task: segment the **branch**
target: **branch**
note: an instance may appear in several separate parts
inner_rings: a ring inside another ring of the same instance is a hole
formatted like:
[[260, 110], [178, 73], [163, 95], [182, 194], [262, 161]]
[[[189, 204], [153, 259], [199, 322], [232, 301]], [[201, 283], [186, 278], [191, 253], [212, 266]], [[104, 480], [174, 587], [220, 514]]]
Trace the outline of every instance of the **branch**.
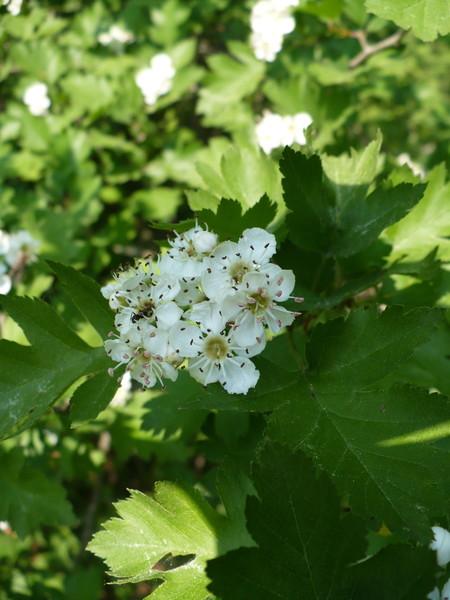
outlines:
[[357, 38], [361, 46], [362, 51], [349, 62], [349, 68], [352, 69], [358, 66], [371, 56], [376, 53], [387, 48], [397, 46], [400, 42], [405, 32], [404, 30], [399, 30], [389, 37], [373, 45], [368, 44], [365, 33], [361, 31], [352, 32], [352, 37]]

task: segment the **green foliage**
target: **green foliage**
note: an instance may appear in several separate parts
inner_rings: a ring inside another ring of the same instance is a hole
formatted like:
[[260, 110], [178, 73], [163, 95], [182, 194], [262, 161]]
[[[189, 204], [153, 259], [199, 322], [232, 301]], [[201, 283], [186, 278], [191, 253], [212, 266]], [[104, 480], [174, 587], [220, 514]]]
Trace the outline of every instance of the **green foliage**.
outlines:
[[[449, 525], [449, 322], [442, 309], [450, 306], [449, 185], [445, 164], [448, 157], [448, 44], [449, 18], [445, 0], [342, 0], [302, 1], [292, 11], [295, 25], [272, 62], [257, 59], [251, 45], [251, 11], [255, 2], [158, 0], [41, 2], [27, 0], [15, 16], [10, 2], [1, 7], [0, 289], [10, 277], [12, 291], [0, 297], [0, 463], [0, 600], [42, 600], [162, 598], [316, 598], [422, 600], [448, 577], [428, 548], [432, 525]], [[216, 383], [203, 389], [184, 371], [166, 390], [119, 387], [102, 346], [113, 326], [115, 316], [100, 291], [118, 267], [166, 248], [167, 231], [186, 232], [196, 221], [236, 242], [244, 229], [258, 226], [273, 231], [277, 241], [276, 263], [295, 274], [294, 296], [305, 297], [302, 305], [288, 299], [286, 308], [302, 312], [288, 329], [269, 339], [263, 355], [254, 360], [261, 379], [246, 395], [229, 395]], [[135, 77], [159, 53], [168, 53], [176, 70], [169, 90], [147, 105]], [[27, 230], [39, 243], [34, 255], [25, 248], [9, 265], [4, 234]], [[303, 144], [293, 143], [280, 124], [301, 111], [313, 118]], [[38, 116], [24, 102], [25, 90], [38, 81], [46, 85], [51, 105]], [[259, 127], [269, 112], [279, 116], [280, 129], [263, 133], [274, 150], [263, 151]], [[90, 549], [104, 560], [121, 585], [104, 587], [103, 563], [84, 549], [94, 534]], [[129, 32], [128, 40], [101, 41], [114, 25]], [[119, 518], [111, 518], [111, 504], [126, 495], [126, 489], [138, 490], [117, 504]]]
[[49, 481], [45, 474], [27, 464], [22, 453], [19, 448], [15, 448], [12, 452], [1, 452], [2, 471], [0, 475], [0, 483], [2, 491], [0, 502], [0, 519], [9, 522], [11, 526], [19, 535], [23, 537], [39, 525], [44, 524], [53, 524], [74, 525], [76, 521], [70, 503], [65, 499], [66, 494], [64, 488], [56, 482]]
[[[347, 256], [358, 253], [368, 247], [386, 227], [398, 221], [408, 213], [419, 201], [426, 186], [421, 185], [400, 184], [392, 188], [378, 188], [366, 197], [367, 190], [372, 180], [376, 157], [366, 158], [375, 145], [371, 145], [359, 157], [355, 152], [351, 160], [330, 161], [329, 181], [325, 179], [320, 160], [316, 155], [308, 159], [300, 153], [286, 150], [280, 168], [285, 177], [283, 181], [286, 205], [292, 212], [287, 219], [292, 241], [301, 248], [322, 253], [328, 256]], [[337, 174], [336, 165], [344, 162], [344, 169]]]
[[[293, 448], [300, 447], [310, 454], [319, 466], [330, 473], [343, 494], [347, 493], [351, 504], [358, 513], [365, 515], [368, 523], [378, 529], [384, 521], [389, 529], [400, 535], [414, 535], [425, 541], [430, 538], [429, 517], [446, 511], [447, 468], [448, 456], [430, 445], [433, 436], [418, 446], [420, 431], [426, 428], [431, 430], [447, 419], [448, 401], [408, 386], [384, 388], [382, 380], [413, 352], [415, 347], [432, 334], [440, 314], [418, 309], [403, 316], [400, 310], [388, 309], [378, 318], [374, 311], [361, 310], [352, 313], [346, 321], [332, 321], [316, 330], [307, 351], [308, 369], [298, 383], [285, 392], [286, 402], [272, 414], [270, 431], [273, 436]], [[370, 335], [362, 334], [365, 328], [370, 328]], [[407, 489], [411, 490], [411, 498], [406, 497]]]
[[246, 511], [248, 528], [259, 547], [235, 550], [208, 563], [208, 574], [213, 580], [211, 591], [223, 600], [249, 598], [257, 588], [259, 597], [263, 600], [275, 598], [293, 599], [345, 598], [340, 594], [347, 565], [364, 556], [365, 542], [363, 521], [353, 515], [343, 515], [335, 489], [325, 474], [317, 476], [311, 463], [301, 452], [293, 454], [277, 446], [267, 446], [254, 469], [253, 477], [258, 497], [248, 498]]
[[198, 218], [200, 222], [206, 222], [211, 229], [218, 234], [221, 239], [229, 239], [237, 241], [243, 230], [247, 228], [256, 227], [265, 228], [275, 219], [276, 207], [265, 194], [257, 203], [242, 214], [242, 206], [238, 201], [222, 199], [215, 214], [210, 210], [206, 209], [198, 213]]
[[[208, 580], [203, 570], [207, 560], [241, 545], [252, 545], [251, 540], [242, 528], [243, 520], [240, 516], [241, 508], [235, 502], [235, 490], [226, 491], [227, 481], [222, 481], [226, 496], [231, 506], [229, 518], [220, 515], [193, 489], [182, 483], [161, 482], [156, 485], [154, 498], [150, 498], [137, 491], [132, 491], [129, 499], [119, 502], [115, 507], [121, 519], [114, 519], [104, 524], [105, 530], [96, 534], [89, 546], [90, 550], [106, 560], [112, 575], [129, 581], [162, 580], [162, 584], [155, 593], [156, 598], [172, 598], [188, 593], [190, 598], [204, 600], [209, 596], [206, 587]], [[177, 565], [177, 559], [181, 564], [167, 570], [162, 566], [169, 557]], [[237, 514], [238, 521], [235, 525], [232, 518]], [[228, 485], [235, 486], [232, 477]]]
[[76, 381], [82, 376], [107, 369], [110, 363], [103, 350], [91, 348], [74, 333], [48, 304], [38, 298], [2, 298], [3, 306], [23, 330], [31, 346], [23, 346], [11, 341], [0, 340], [0, 351], [3, 366], [0, 376], [2, 390], [0, 435], [5, 436], [13, 431], [17, 432], [32, 424]]
[[432, 41], [439, 35], [447, 35], [450, 31], [450, 17], [448, 13], [448, 3], [444, 0], [420, 0], [419, 2], [410, 0], [391, 0], [387, 2], [382, 0], [366, 0], [365, 4], [368, 11], [375, 13], [379, 17], [392, 20], [399, 26], [405, 29], [412, 28], [413, 32], [421, 39], [425, 41]]

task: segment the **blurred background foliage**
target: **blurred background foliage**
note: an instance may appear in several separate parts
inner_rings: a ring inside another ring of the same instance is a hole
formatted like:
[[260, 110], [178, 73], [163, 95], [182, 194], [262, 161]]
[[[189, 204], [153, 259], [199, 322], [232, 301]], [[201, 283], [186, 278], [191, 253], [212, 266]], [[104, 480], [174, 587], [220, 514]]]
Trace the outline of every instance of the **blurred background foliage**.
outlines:
[[[394, 23], [369, 14], [358, 0], [303, 1], [294, 11], [296, 26], [273, 63], [256, 59], [249, 44], [251, 1], [230, 0], [24, 1], [18, 15], [9, 14], [6, 6], [0, 8], [0, 229], [9, 232], [25, 230], [40, 242], [39, 257], [73, 265], [103, 284], [118, 265], [156, 249], [166, 234], [150, 227], [153, 222], [175, 222], [203, 209], [216, 210], [221, 197], [234, 198], [248, 209], [265, 193], [278, 204], [278, 216], [284, 212], [278, 163], [281, 149], [267, 155], [259, 148], [255, 128], [265, 109], [284, 116], [307, 111], [314, 121], [307, 133], [306, 149], [335, 155], [368, 145], [381, 131], [383, 142], [378, 174], [390, 172], [407, 159], [416, 171], [407, 175], [415, 182], [432, 170], [437, 194], [445, 184], [445, 174], [439, 164], [447, 160], [449, 145], [449, 117], [448, 38], [425, 43], [408, 31], [398, 33], [395, 44], [371, 55], [364, 51], [400, 31]], [[143, 598], [151, 591], [146, 585], [104, 586], [104, 565], [83, 549], [100, 523], [112, 514], [111, 503], [124, 496], [128, 487], [150, 492], [155, 480], [180, 478], [198, 486], [214, 504], [217, 500], [214, 482], [216, 467], [227, 454], [246, 472], [264, 424], [262, 416], [174, 410], [195, 392], [182, 376], [167, 395], [160, 392], [131, 393], [126, 405], [120, 397], [92, 423], [71, 430], [65, 398], [41, 422], [41, 426], [4, 442], [0, 451], [0, 514], [10, 515], [0, 526], [0, 600], [30, 598], [37, 600]], [[42, 260], [31, 264], [15, 279], [15, 293], [44, 296], [89, 344], [100, 344], [95, 332], [81, 318]], [[171, 90], [148, 107], [133, 77], [158, 53], [168, 53], [176, 70]], [[45, 115], [32, 115], [22, 98], [26, 88], [37, 81], [47, 85], [51, 106]], [[410, 278], [414, 271], [405, 269], [385, 279], [386, 303], [400, 301], [414, 307], [414, 295], [402, 295], [395, 278]], [[102, 44], [98, 38], [116, 24], [131, 34], [131, 41]], [[420, 282], [419, 296], [442, 297], [442, 280]], [[3, 336], [25, 343], [18, 327], [2, 314]], [[421, 383], [429, 355], [425, 352], [409, 370]], [[378, 245], [363, 259], [378, 265], [385, 254]], [[351, 273], [358, 272], [359, 255], [341, 266]], [[395, 246], [396, 231], [392, 228], [385, 240]]]

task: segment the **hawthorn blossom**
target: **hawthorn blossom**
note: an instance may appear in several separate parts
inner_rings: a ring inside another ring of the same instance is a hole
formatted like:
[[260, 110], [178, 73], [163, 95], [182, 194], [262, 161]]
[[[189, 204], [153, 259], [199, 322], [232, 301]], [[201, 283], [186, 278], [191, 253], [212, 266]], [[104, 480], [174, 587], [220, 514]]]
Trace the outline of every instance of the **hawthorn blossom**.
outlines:
[[205, 263], [206, 267], [202, 277], [202, 286], [207, 298], [220, 302], [226, 295], [238, 291], [246, 274], [251, 271], [270, 270], [269, 262], [276, 250], [276, 243], [275, 236], [260, 228], [251, 228], [244, 231], [238, 242], [224, 242], [218, 245]]
[[150, 106], [154, 105], [159, 97], [168, 93], [172, 87], [172, 81], [176, 72], [171, 57], [166, 54], [162, 53], [154, 56], [150, 62], [150, 67], [142, 69], [136, 74], [135, 79], [136, 84], [140, 89], [144, 97], [145, 103]]
[[196, 320], [196, 324], [187, 322], [179, 323], [172, 328], [170, 335], [171, 344], [182, 355], [189, 359], [188, 364], [189, 373], [204, 386], [218, 381], [230, 393], [238, 393], [247, 394], [249, 388], [255, 386], [259, 378], [259, 372], [249, 358], [261, 352], [265, 345], [265, 338], [251, 345], [244, 347], [236, 342], [233, 329], [227, 331], [227, 322], [218, 304], [210, 302], [204, 302], [195, 306], [190, 313], [190, 319]]
[[116, 314], [114, 321], [118, 333], [112, 333], [104, 344], [106, 352], [117, 365], [109, 370], [111, 377], [119, 367], [144, 388], [154, 386], [158, 381], [164, 388], [164, 379], [176, 380], [179, 368], [186, 368], [192, 377], [204, 385], [219, 382], [228, 393], [246, 394], [258, 381], [259, 373], [251, 359], [265, 348], [267, 327], [277, 334], [283, 327], [291, 324], [298, 314], [286, 310], [277, 304], [290, 297], [294, 284], [294, 274], [270, 262], [277, 248], [274, 235], [258, 227], [246, 229], [237, 242], [220, 242], [217, 235], [196, 225], [184, 233], [176, 233], [170, 249], [155, 264], [143, 259], [114, 273], [114, 282], [104, 286], [101, 291]]
[[129, 31], [117, 25], [112, 25], [109, 30], [98, 35], [97, 40], [102, 45], [115, 45], [120, 47], [125, 44], [134, 42], [134, 38], [133, 34]]
[[3, 254], [6, 262], [11, 266], [15, 266], [20, 261], [27, 263], [34, 261], [36, 258], [35, 250], [40, 246], [40, 242], [34, 238], [26, 231], [21, 230], [10, 234], [5, 234], [4, 231], [0, 239], [0, 254]]
[[274, 333], [278, 333], [282, 328], [292, 324], [297, 314], [277, 305], [277, 302], [288, 300], [295, 284], [295, 278], [293, 272], [289, 270], [283, 270], [278, 267], [270, 273], [249, 272], [242, 278], [242, 290], [225, 297], [222, 303], [222, 307], [227, 320], [234, 320], [235, 340], [242, 345], [252, 344], [261, 339], [265, 334], [265, 324]]
[[298, 5], [298, 0], [259, 0], [253, 7], [251, 12], [250, 23], [252, 32], [250, 38], [250, 43], [257, 59], [269, 62], [273, 62], [282, 47], [284, 36], [291, 32], [295, 29], [295, 20], [291, 13], [291, 9]]
[[265, 153], [268, 154], [275, 148], [287, 146], [297, 143], [302, 145], [306, 144], [305, 130], [312, 124], [312, 117], [307, 113], [303, 112], [292, 115], [281, 116], [265, 110], [261, 119], [256, 125], [255, 130], [258, 143]]
[[8, 294], [11, 289], [12, 285], [12, 281], [10, 277], [7, 272], [8, 270], [5, 264], [0, 262], [0, 295], [4, 295]]
[[444, 585], [444, 586], [442, 590], [442, 600], [450, 600], [450, 578]]
[[27, 87], [23, 95], [23, 101], [28, 107], [31, 114], [35, 116], [42, 116], [46, 114], [51, 105], [51, 102], [48, 96], [48, 89], [47, 85], [41, 82], [37, 82]]
[[443, 528], [438, 526], [433, 526], [432, 529], [434, 535], [434, 539], [430, 545], [430, 549], [436, 550], [437, 554], [437, 562], [439, 566], [445, 566], [450, 560], [450, 532]]
[[117, 364], [115, 368], [110, 368], [109, 373], [112, 377], [115, 370], [122, 365], [126, 365], [126, 369], [130, 374], [132, 378], [148, 387], [153, 387], [158, 380], [164, 388], [162, 378], [168, 378], [175, 381], [179, 373], [167, 358], [169, 348], [168, 339], [168, 332], [157, 328], [148, 323], [143, 323], [128, 331], [126, 335], [112, 340], [107, 340], [104, 345], [107, 353]]
[[3, 0], [3, 6], [6, 6], [8, 12], [14, 16], [18, 16], [20, 13], [22, 5], [22, 0]]
[[160, 267], [164, 272], [178, 275], [185, 278], [199, 277], [202, 273], [204, 269], [203, 259], [210, 254], [217, 244], [218, 236], [214, 233], [203, 230], [201, 227], [197, 226], [181, 234], [176, 233], [175, 240], [169, 242], [172, 247], [162, 257], [160, 263]]

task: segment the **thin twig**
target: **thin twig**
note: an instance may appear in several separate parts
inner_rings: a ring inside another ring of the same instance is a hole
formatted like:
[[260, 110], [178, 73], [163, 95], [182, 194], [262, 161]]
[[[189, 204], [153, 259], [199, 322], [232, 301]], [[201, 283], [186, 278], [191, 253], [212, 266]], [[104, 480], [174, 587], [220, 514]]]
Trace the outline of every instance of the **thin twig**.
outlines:
[[361, 46], [361, 52], [352, 59], [349, 63], [349, 68], [352, 69], [358, 66], [371, 56], [378, 52], [388, 48], [393, 47], [399, 44], [405, 32], [404, 30], [398, 30], [396, 33], [373, 45], [368, 43], [365, 33], [361, 31], [352, 32], [352, 37], [357, 38]]

